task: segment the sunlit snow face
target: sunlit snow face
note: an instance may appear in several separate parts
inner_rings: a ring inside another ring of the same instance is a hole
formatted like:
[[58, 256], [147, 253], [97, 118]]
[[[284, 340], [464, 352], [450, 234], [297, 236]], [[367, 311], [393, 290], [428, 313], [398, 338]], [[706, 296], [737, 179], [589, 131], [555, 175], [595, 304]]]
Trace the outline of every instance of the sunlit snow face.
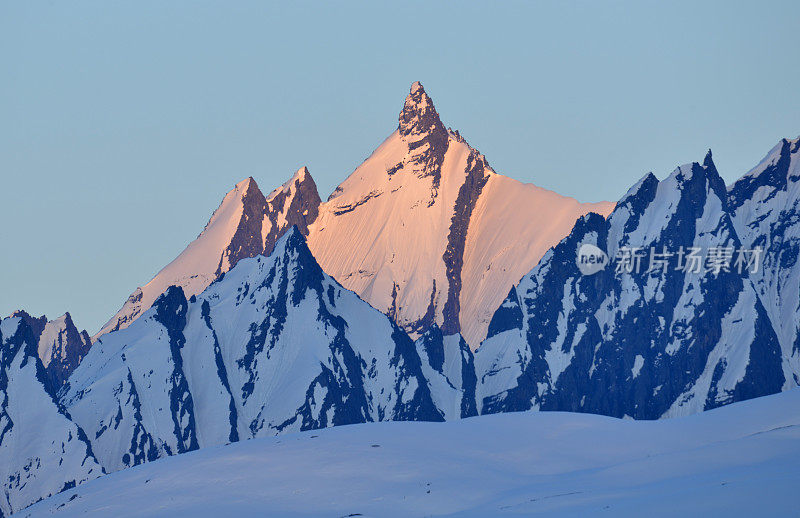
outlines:
[[579, 249], [576, 260], [578, 268], [583, 275], [592, 275], [604, 269], [608, 263], [608, 257], [606, 253], [596, 246], [588, 243], [583, 243]]

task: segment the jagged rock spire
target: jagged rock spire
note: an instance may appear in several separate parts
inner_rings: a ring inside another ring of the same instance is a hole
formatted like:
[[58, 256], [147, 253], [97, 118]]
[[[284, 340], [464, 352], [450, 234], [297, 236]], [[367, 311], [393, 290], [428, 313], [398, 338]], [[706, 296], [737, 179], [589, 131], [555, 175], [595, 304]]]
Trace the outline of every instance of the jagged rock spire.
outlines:
[[411, 87], [410, 92], [406, 98], [403, 109], [399, 116], [399, 124], [398, 128], [402, 136], [407, 137], [414, 135], [425, 136], [434, 136], [447, 139], [447, 131], [442, 123], [431, 99], [420, 82], [414, 82]]
[[232, 190], [228, 192], [200, 235], [174, 260], [163, 269], [146, 285], [136, 289], [116, 315], [95, 335], [95, 339], [108, 332], [125, 328], [151, 306], [158, 296], [170, 286], [175, 285], [182, 287], [188, 297], [199, 294], [215, 279], [235, 266], [240, 260], [260, 255], [269, 255], [277, 240], [291, 225], [296, 225], [304, 235], [308, 235], [308, 228], [318, 216], [320, 201], [316, 185], [307, 168], [302, 167], [288, 181], [265, 196], [253, 178], [249, 177], [236, 184]]
[[268, 210], [265, 217], [270, 221], [268, 232], [264, 239], [263, 255], [270, 255], [277, 241], [285, 231], [295, 225], [304, 236], [308, 236], [308, 228], [317, 218], [321, 201], [316, 185], [307, 167], [304, 166], [297, 170], [293, 176], [281, 187], [275, 190], [267, 199]]
[[257, 255], [263, 251], [263, 244], [261, 235], [262, 223], [266, 210], [267, 202], [254, 179], [250, 177], [237, 185], [235, 191], [241, 192], [242, 213], [235, 232], [226, 248], [222, 252], [215, 274], [217, 276], [233, 267], [239, 260]]
[[405, 101], [403, 109], [400, 114], [398, 130], [401, 136], [408, 145], [409, 155], [405, 162], [396, 165], [392, 170], [397, 171], [407, 165], [411, 166], [406, 170], [415, 173], [419, 178], [432, 177], [431, 199], [429, 205], [433, 204], [437, 195], [441, 177], [441, 167], [446, 152], [449, 146], [449, 138], [447, 130], [442, 123], [431, 99], [425, 91], [421, 83], [414, 82]]
[[45, 315], [37, 318], [32, 316], [23, 310], [16, 310], [10, 317], [19, 317], [30, 327], [37, 344], [37, 353], [44, 367], [52, 389], [57, 390], [64, 384], [69, 376], [78, 366], [89, 350], [92, 343], [88, 334], [85, 330], [79, 331], [75, 325], [69, 312], [50, 322]]

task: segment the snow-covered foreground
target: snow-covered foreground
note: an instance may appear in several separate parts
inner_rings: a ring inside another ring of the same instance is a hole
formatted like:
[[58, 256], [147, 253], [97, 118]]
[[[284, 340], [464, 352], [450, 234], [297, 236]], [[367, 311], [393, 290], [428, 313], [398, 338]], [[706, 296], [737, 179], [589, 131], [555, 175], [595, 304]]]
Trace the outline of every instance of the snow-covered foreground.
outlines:
[[534, 412], [492, 415], [444, 423], [395, 422], [347, 426], [242, 442], [172, 457], [112, 474], [63, 493], [18, 513], [22, 516], [332, 516], [513, 516], [517, 515], [698, 516], [791, 516], [797, 514], [797, 488], [800, 481], [800, 389], [748, 401], [688, 417], [657, 421], [633, 421], [581, 414]]

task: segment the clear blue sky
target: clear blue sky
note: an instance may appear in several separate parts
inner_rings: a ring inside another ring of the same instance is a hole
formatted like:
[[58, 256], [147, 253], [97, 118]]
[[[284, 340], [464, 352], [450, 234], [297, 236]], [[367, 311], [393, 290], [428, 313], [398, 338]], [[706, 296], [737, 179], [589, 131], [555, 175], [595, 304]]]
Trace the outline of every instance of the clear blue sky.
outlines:
[[297, 168], [307, 164], [324, 197], [396, 127], [398, 114], [411, 81], [422, 80], [447, 125], [457, 129], [503, 174], [585, 200], [615, 199], [648, 170], [663, 178], [678, 164], [701, 159], [710, 147], [722, 175], [730, 182], [748, 170], [781, 138], [800, 135], [800, 10], [795, 2], [495, 2], [485, 4], [456, 2], [309, 4], [253, 2], [75, 2], [0, 1], [0, 315], [21, 308], [53, 318], [69, 309], [79, 326], [95, 332], [137, 286], [146, 282], [200, 232], [227, 189], [251, 174], [266, 192], [282, 182]]

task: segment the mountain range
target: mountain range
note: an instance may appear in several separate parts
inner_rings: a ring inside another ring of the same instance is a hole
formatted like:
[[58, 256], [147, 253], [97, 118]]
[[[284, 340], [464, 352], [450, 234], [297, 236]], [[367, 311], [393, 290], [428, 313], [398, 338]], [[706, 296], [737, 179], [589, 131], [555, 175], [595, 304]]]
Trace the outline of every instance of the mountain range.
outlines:
[[[306, 167], [265, 197], [251, 177], [229, 191], [199, 236], [152, 280], [136, 290], [93, 340], [76, 328], [69, 314], [51, 322], [20, 311], [0, 321], [0, 472], [5, 498], [0, 500], [0, 517], [102, 474], [201, 448], [290, 432], [377, 421], [445, 421], [478, 415], [526, 410], [558, 410], [647, 419], [681, 416], [800, 386], [800, 274], [796, 265], [800, 242], [798, 140], [782, 140], [753, 170], [726, 187], [709, 152], [703, 161], [680, 166], [663, 181], [648, 173], [616, 203], [585, 204], [499, 175], [456, 131], [445, 128], [423, 86], [414, 82], [400, 114], [397, 130], [323, 202]], [[587, 244], [616, 261], [625, 250], [662, 254], [657, 269], [618, 269], [611, 261], [589, 276], [576, 261]], [[687, 267], [692, 250], [763, 250], [757, 268], [727, 265]]]
[[790, 371], [791, 358], [782, 351], [774, 326], [746, 268], [736, 268], [732, 257], [727, 270], [680, 268], [678, 256], [669, 257], [666, 267], [628, 272], [609, 267], [592, 276], [580, 274], [576, 260], [580, 247], [588, 243], [615, 255], [625, 247], [650, 251], [744, 250], [733, 222], [726, 188], [713, 163], [710, 152], [703, 162], [682, 166], [660, 183], [651, 173], [642, 179], [621, 199], [608, 219], [592, 214], [579, 219], [569, 236], [548, 252], [541, 262], [512, 290], [490, 324], [489, 335], [477, 355], [481, 383], [478, 390], [479, 408], [484, 413], [537, 409], [577, 411], [649, 419], [695, 413], [733, 402], [778, 392], [786, 385], [785, 371]]
[[308, 240], [309, 247], [321, 266], [344, 286], [387, 315], [415, 339], [435, 323], [448, 334], [461, 333], [474, 350], [485, 336], [492, 314], [513, 284], [534, 266], [549, 248], [568, 234], [576, 218], [592, 211], [606, 216], [614, 206], [610, 203], [584, 203], [495, 173], [483, 155], [469, 145], [459, 133], [445, 128], [430, 98], [420, 83], [413, 84], [400, 113], [397, 129], [322, 203], [308, 168], [301, 168], [291, 179], [264, 198], [252, 177], [239, 183], [225, 197], [198, 238], [148, 283], [134, 291], [120, 310], [95, 336], [126, 327], [143, 313], [169, 285], [181, 286], [188, 297], [198, 293], [243, 258], [269, 254], [277, 239], [294, 224]]

